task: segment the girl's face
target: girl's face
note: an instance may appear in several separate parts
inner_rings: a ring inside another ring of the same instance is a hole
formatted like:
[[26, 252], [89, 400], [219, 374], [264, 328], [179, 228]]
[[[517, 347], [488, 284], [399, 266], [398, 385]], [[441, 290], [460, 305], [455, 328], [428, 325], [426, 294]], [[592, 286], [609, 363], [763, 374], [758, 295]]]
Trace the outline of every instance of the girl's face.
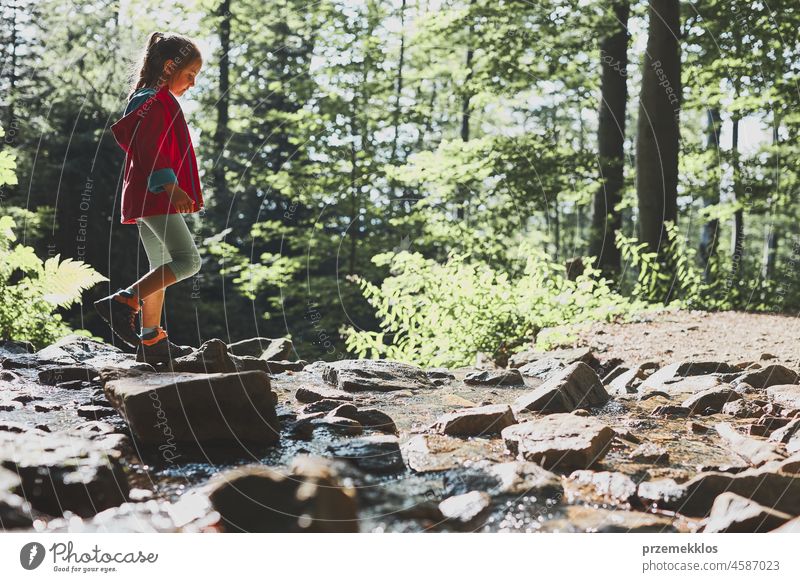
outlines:
[[[194, 86], [196, 78], [202, 66], [202, 59], [196, 59], [183, 68], [175, 71], [166, 83], [171, 93], [176, 96], [182, 96], [189, 88]], [[164, 66], [164, 72], [168, 75], [175, 65], [173, 60], [167, 60]]]

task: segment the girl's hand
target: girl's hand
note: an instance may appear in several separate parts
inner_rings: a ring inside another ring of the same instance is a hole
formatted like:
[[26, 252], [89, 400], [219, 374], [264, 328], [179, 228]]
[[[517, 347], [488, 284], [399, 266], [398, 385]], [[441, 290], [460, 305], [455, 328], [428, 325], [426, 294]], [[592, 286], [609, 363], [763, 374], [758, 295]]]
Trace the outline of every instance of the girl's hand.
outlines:
[[193, 207], [193, 202], [190, 196], [175, 183], [171, 183], [164, 186], [165, 191], [170, 198], [170, 202], [172, 205], [178, 212], [183, 213], [191, 212]]

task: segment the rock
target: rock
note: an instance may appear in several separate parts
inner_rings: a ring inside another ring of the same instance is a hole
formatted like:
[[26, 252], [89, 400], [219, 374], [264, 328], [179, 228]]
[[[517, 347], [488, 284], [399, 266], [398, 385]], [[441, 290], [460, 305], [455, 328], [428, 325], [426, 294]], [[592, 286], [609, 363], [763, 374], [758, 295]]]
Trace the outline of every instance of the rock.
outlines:
[[113, 425], [101, 421], [93, 420], [82, 424], [71, 431], [78, 435], [87, 438], [92, 438], [115, 433], [116, 429]]
[[741, 398], [736, 400], [725, 403], [722, 409], [722, 413], [732, 416], [735, 418], [757, 418], [764, 415], [764, 410], [759, 406]]
[[10, 491], [23, 496], [36, 510], [58, 517], [65, 509], [84, 517], [93, 515], [99, 511], [125, 502], [129, 488], [126, 476], [121, 466], [119, 453], [108, 449], [95, 441], [65, 434], [50, 434], [39, 431], [27, 431], [19, 434], [0, 432], [0, 465], [18, 475], [21, 483]]
[[800, 385], [792, 384], [783, 384], [779, 385], [774, 385], [767, 388], [767, 395], [769, 399], [783, 406], [790, 408], [800, 408]]
[[483, 370], [466, 374], [464, 381], [465, 384], [476, 385], [489, 385], [493, 386], [508, 385], [514, 385], [525, 384], [519, 369], [511, 369]]
[[638, 495], [642, 501], [659, 508], [677, 512], [689, 516], [705, 517], [709, 514], [714, 500], [717, 496], [725, 492], [732, 492], [773, 509], [795, 515], [800, 514], [800, 477], [776, 472], [766, 467], [748, 469], [738, 473], [708, 472], [699, 474], [685, 483], [678, 485], [672, 478], [641, 483], [638, 490]]
[[236, 371], [244, 371], [259, 370], [269, 374], [270, 370], [268, 363], [265, 361], [253, 356], [240, 356], [229, 353], [228, 356], [234, 364]]
[[546, 357], [526, 364], [518, 368], [520, 373], [525, 376], [537, 378], [545, 380], [566, 367], [563, 361], [552, 358]]
[[609, 397], [596, 373], [587, 365], [581, 362], [576, 362], [555, 375], [533, 391], [522, 395], [514, 403], [513, 407], [515, 411], [528, 410], [549, 413], [569, 412], [575, 409], [603, 405], [608, 401]]
[[777, 465], [777, 469], [782, 472], [796, 474], [800, 473], [800, 453], [796, 453], [781, 461]]
[[269, 377], [264, 372], [254, 371], [229, 374], [161, 373], [140, 372], [135, 374], [122, 375], [112, 369], [101, 373], [107, 398], [127, 422], [136, 438], [146, 445], [163, 445], [175, 442], [194, 445], [217, 441], [241, 441], [269, 444], [278, 441], [280, 428], [275, 409], [275, 395], [270, 389]]
[[323, 400], [351, 401], [355, 400], [352, 394], [342, 391], [322, 386], [306, 386], [298, 389], [295, 394], [295, 398], [302, 403], [311, 403]]
[[548, 469], [558, 469], [565, 470], [589, 468], [604, 457], [614, 436], [614, 431], [603, 423], [592, 418], [579, 417], [568, 414], [553, 414], [543, 418], [507, 427], [502, 432], [502, 437], [509, 451], [521, 459], [536, 462]]
[[236, 365], [228, 353], [226, 344], [222, 340], [214, 338], [206, 341], [197, 349], [190, 354], [176, 358], [169, 364], [156, 364], [156, 369], [160, 371], [170, 370], [177, 373], [200, 373], [204, 374], [215, 373], [234, 373], [238, 371]]
[[94, 368], [87, 366], [60, 366], [42, 369], [38, 374], [39, 382], [46, 385], [54, 385], [67, 382], [76, 381], [89, 381], [98, 376], [99, 372]]
[[759, 533], [771, 531], [791, 520], [792, 516], [782, 512], [773, 510], [734, 493], [728, 492], [719, 495], [714, 501], [707, 524], [704, 529], [704, 533]]
[[795, 418], [783, 427], [774, 431], [769, 438], [770, 441], [777, 442], [785, 444], [786, 450], [790, 453], [800, 451], [800, 418]]
[[390, 416], [379, 410], [371, 407], [367, 409], [358, 409], [349, 417], [358, 422], [366, 429], [370, 429], [389, 434], [397, 434], [398, 430], [394, 422]]
[[77, 408], [77, 413], [79, 417], [95, 420], [117, 415], [117, 411], [115, 409], [104, 406], [90, 405], [84, 405]]
[[302, 371], [308, 363], [304, 360], [293, 361], [283, 360], [278, 361], [274, 360], [261, 360], [265, 362], [267, 369], [270, 374], [277, 374], [291, 371], [292, 372]]
[[694, 421], [687, 421], [687, 431], [694, 434], [703, 434], [707, 433], [710, 429], [710, 427]]
[[718, 362], [699, 362], [687, 361], [672, 364], [664, 367], [647, 378], [639, 386], [637, 390], [641, 393], [657, 390], [666, 392], [670, 394], [683, 393], [692, 393], [719, 387], [724, 387], [728, 380], [723, 375], [739, 373], [739, 369], [726, 363]]
[[668, 405], [661, 405], [654, 408], [651, 415], [656, 416], [661, 416], [684, 417], [689, 416], [690, 409], [684, 406]]
[[760, 390], [777, 385], [795, 385], [798, 379], [798, 375], [795, 371], [778, 364], [773, 364], [761, 369], [745, 373], [736, 380], [736, 383], [746, 383]]
[[433, 368], [431, 369], [427, 369], [425, 373], [432, 382], [437, 385], [441, 385], [445, 384], [450, 381], [455, 379], [455, 375], [446, 368]]
[[11, 354], [23, 354], [32, 353], [36, 351], [34, 346], [31, 342], [18, 340], [5, 339], [7, 340], [0, 340], [0, 351], [7, 352]]
[[567, 506], [565, 518], [546, 521], [540, 531], [547, 532], [558, 532], [585, 533], [593, 532], [606, 533], [666, 533], [677, 532], [672, 519], [643, 512], [622, 510], [616, 508], [612, 510], [585, 506]]
[[502, 463], [491, 463], [486, 460], [472, 465], [459, 468], [445, 473], [444, 482], [445, 491], [448, 496], [463, 494], [473, 490], [484, 491], [492, 496], [507, 495], [521, 496], [531, 494], [544, 497], [561, 497], [563, 490], [560, 477], [535, 463], [524, 461], [514, 461]]
[[[238, 356], [242, 356], [253, 357], [266, 360], [283, 360], [289, 357], [293, 349], [292, 341], [286, 338], [274, 339], [263, 337], [255, 337], [238, 341], [227, 345], [227, 349], [230, 354]], [[266, 353], [267, 357], [261, 358]]]
[[731, 425], [727, 423], [718, 423], [715, 427], [717, 432], [727, 444], [731, 450], [746, 461], [753, 466], [757, 467], [769, 462], [783, 460], [785, 456], [776, 445], [766, 442], [748, 437], [740, 433]]
[[[316, 428], [323, 428], [334, 434], [349, 436], [356, 436], [363, 433], [363, 428], [360, 423], [350, 418], [339, 416], [329, 413], [323, 417], [310, 419], [312, 430]], [[302, 422], [303, 418], [298, 421]]]
[[669, 454], [666, 448], [652, 443], [643, 443], [631, 453], [631, 460], [642, 463], [667, 464], [669, 461]]
[[339, 407], [343, 402], [331, 399], [322, 399], [310, 403], [302, 408], [302, 414], [312, 414], [322, 412], [327, 413]]
[[466, 399], [454, 394], [443, 394], [441, 400], [443, 404], [450, 406], [467, 407], [475, 407], [479, 405], [474, 402]]
[[269, 361], [282, 361], [287, 360], [294, 351], [293, 342], [287, 338], [279, 338], [272, 341], [269, 346], [259, 357], [262, 359]]
[[318, 457], [300, 456], [295, 459], [288, 473], [262, 466], [248, 466], [229, 470], [211, 479], [206, 489], [213, 508], [219, 513], [225, 532], [259, 532], [276, 533], [303, 532], [326, 533], [331, 532], [350, 533], [359, 531], [355, 490], [351, 487], [343, 486], [330, 463]]
[[584, 348], [564, 349], [545, 352], [539, 352], [532, 350], [523, 351], [513, 355], [509, 359], [509, 367], [514, 368], [520, 368], [525, 365], [543, 359], [552, 359], [560, 361], [565, 365], [569, 365], [578, 362], [582, 362], [592, 367], [599, 365], [599, 362], [589, 347]]
[[725, 404], [732, 401], [742, 399], [741, 395], [734, 391], [728, 388], [712, 388], [692, 395], [681, 404], [689, 409], [689, 415], [702, 414], [708, 414], [707, 410], [711, 410], [713, 414], [720, 412]]
[[800, 533], [800, 517], [793, 519], [780, 527], [769, 533]]
[[572, 473], [568, 478], [581, 488], [589, 490], [593, 496], [598, 496], [609, 502], [615, 502], [628, 503], [636, 497], [637, 486], [631, 478], [623, 473], [607, 471], [598, 472], [586, 470], [580, 470]]
[[329, 449], [335, 457], [351, 462], [362, 470], [371, 473], [391, 473], [404, 470], [405, 466], [397, 437], [385, 435], [368, 436], [329, 445]]
[[465, 409], [444, 415], [438, 418], [433, 427], [433, 431], [443, 434], [467, 437], [500, 433], [505, 427], [518, 423], [509, 405], [492, 405]]
[[433, 388], [433, 384], [423, 370], [416, 366], [388, 360], [343, 360], [326, 364], [323, 373], [324, 380], [342, 390], [349, 392], [372, 391], [389, 391], [426, 388]]
[[456, 524], [461, 527], [470, 529], [480, 527], [485, 519], [491, 506], [491, 498], [487, 493], [478, 491], [471, 491], [471, 492], [447, 498], [440, 503], [439, 506], [442, 516], [450, 522]]
[[603, 382], [609, 394], [616, 395], [633, 394], [637, 393], [637, 388], [646, 377], [643, 373], [640, 366], [632, 369], [622, 372], [609, 381], [603, 378]]

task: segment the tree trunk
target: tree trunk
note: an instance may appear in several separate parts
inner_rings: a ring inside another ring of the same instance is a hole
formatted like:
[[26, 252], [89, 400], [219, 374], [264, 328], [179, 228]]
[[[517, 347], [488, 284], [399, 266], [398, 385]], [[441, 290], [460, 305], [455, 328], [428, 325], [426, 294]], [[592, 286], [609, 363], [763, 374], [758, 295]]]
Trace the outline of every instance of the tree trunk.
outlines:
[[216, 106], [217, 114], [217, 122], [214, 135], [214, 141], [217, 157], [213, 172], [214, 192], [217, 204], [221, 203], [227, 192], [226, 179], [226, 166], [224, 153], [229, 132], [228, 128], [229, 118], [230, 92], [230, 64], [229, 60], [231, 23], [230, 0], [221, 0], [216, 14], [220, 18], [219, 29], [220, 50], [219, 69], [219, 95]]
[[[731, 277], [733, 281], [741, 269], [741, 263], [743, 256], [744, 246], [744, 229], [743, 210], [740, 206], [734, 213], [734, 220], [731, 239], [732, 269]], [[732, 120], [732, 161], [733, 181], [732, 185], [733, 195], [733, 202], [738, 203], [739, 199], [740, 177], [740, 172], [739, 151], [738, 147], [739, 139], [739, 127], [740, 119], [736, 113]]]
[[666, 239], [665, 221], [677, 221], [677, 196], [679, 141], [679, 119], [681, 90], [679, 37], [680, 31], [680, 4], [678, 0], [649, 0], [649, 36], [643, 66], [641, 95], [637, 127], [636, 162], [637, 166], [637, 191], [639, 215], [639, 240], [647, 243], [649, 251], [657, 251]]
[[[462, 98], [461, 119], [461, 126], [460, 137], [463, 142], [469, 141], [470, 137], [470, 108], [471, 92], [470, 85], [473, 75], [472, 66], [474, 51], [472, 44], [474, 37], [474, 25], [470, 23], [469, 30], [465, 66], [467, 72], [464, 83], [464, 93]], [[467, 188], [462, 186], [458, 187], [457, 216], [462, 221], [467, 215], [468, 197], [469, 193]], [[474, 5], [474, 0], [471, 0], [470, 6]]]
[[603, 183], [594, 195], [594, 208], [590, 240], [590, 254], [597, 258], [596, 266], [606, 273], [618, 272], [620, 268], [620, 252], [615, 243], [615, 237], [621, 226], [621, 215], [615, 208], [621, 201], [624, 177], [624, 146], [626, 121], [628, 46], [627, 24], [630, 11], [628, 1], [615, 3], [613, 9], [616, 20], [614, 32], [601, 41], [602, 72], [601, 77], [601, 97], [598, 126], [598, 153], [600, 160], [600, 177]]
[[[710, 259], [715, 255], [718, 243], [719, 229], [719, 219], [711, 219], [704, 224], [702, 229], [699, 250], [700, 259], [704, 267], [704, 277], [707, 281], [709, 277], [708, 267]], [[711, 151], [718, 151], [719, 147], [719, 137], [721, 126], [721, 116], [718, 108], [708, 109], [708, 122], [707, 149]], [[715, 193], [710, 196], [704, 198], [703, 202], [704, 206], [709, 206], [719, 202], [719, 182], [715, 181]]]

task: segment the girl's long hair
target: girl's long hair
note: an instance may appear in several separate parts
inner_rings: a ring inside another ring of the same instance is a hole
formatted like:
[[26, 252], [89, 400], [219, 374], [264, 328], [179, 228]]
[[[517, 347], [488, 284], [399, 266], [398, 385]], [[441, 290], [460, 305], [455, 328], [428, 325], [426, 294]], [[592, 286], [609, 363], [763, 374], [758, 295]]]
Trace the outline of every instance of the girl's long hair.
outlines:
[[[155, 31], [149, 37], [146, 47], [137, 67], [139, 74], [134, 73], [128, 100], [136, 90], [147, 87], [157, 88], [168, 80], [172, 74], [184, 68], [197, 59], [203, 59], [200, 51], [193, 40], [183, 35], [172, 33], [164, 33]], [[168, 71], [164, 72], [164, 64], [171, 59], [175, 63]]]

